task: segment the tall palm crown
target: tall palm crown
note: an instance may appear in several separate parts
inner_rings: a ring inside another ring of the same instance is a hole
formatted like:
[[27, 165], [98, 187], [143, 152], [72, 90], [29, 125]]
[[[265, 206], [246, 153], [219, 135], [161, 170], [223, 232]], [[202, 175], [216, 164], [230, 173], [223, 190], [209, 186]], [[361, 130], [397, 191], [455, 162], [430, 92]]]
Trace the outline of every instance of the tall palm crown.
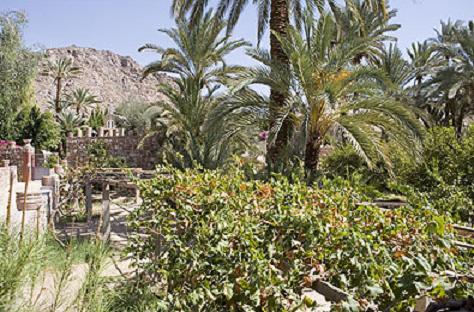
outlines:
[[74, 78], [81, 72], [79, 67], [73, 65], [73, 59], [64, 57], [57, 60], [53, 62], [48, 62], [46, 66], [42, 72], [43, 75], [52, 77], [54, 79], [55, 89], [54, 106], [56, 115], [58, 119], [58, 117], [62, 110], [62, 93], [65, 81], [69, 79]]
[[330, 7], [336, 21], [337, 27], [337, 36], [336, 40], [340, 41], [348, 37], [356, 37], [365, 39], [367, 42], [367, 47], [365, 51], [362, 51], [354, 57], [353, 63], [360, 63], [364, 58], [370, 62], [376, 61], [384, 51], [386, 41], [395, 41], [396, 39], [386, 33], [397, 31], [402, 25], [389, 23], [396, 14], [396, 10], [390, 10], [386, 1], [373, 1], [347, 0], [344, 7], [339, 6], [333, 1], [329, 1]]
[[167, 98], [166, 102], [160, 103], [158, 107], [152, 107], [155, 111], [155, 122], [157, 126], [165, 129], [168, 137], [170, 156], [174, 153], [180, 153], [183, 159], [176, 165], [191, 166], [196, 162], [205, 167], [213, 168], [225, 161], [235, 150], [241, 129], [230, 127], [230, 117], [218, 120], [210, 120], [213, 110], [220, 105], [222, 98], [215, 94], [221, 86], [226, 84], [234, 75], [243, 70], [241, 66], [233, 66], [225, 63], [224, 57], [236, 49], [248, 45], [244, 40], [231, 40], [229, 35], [221, 35], [226, 25], [208, 12], [194, 24], [183, 18], [177, 19], [177, 28], [162, 30], [175, 42], [176, 48], [164, 48], [150, 44], [143, 46], [140, 50], [149, 50], [157, 52], [161, 55], [161, 59], [146, 66], [144, 74], [148, 75], [156, 72], [160, 72], [172, 74], [173, 84], [164, 84], [160, 86], [160, 90]]
[[[420, 140], [422, 133], [422, 128], [416, 117], [408, 107], [385, 96], [384, 90], [391, 87], [390, 80], [378, 69], [353, 63], [353, 58], [366, 49], [370, 41], [355, 37], [335, 42], [337, 26], [332, 15], [323, 15], [319, 20], [307, 19], [304, 35], [295, 28], [290, 28], [287, 37], [279, 39], [290, 62], [289, 71], [271, 61], [267, 54], [257, 51], [255, 55], [257, 59], [262, 60], [274, 70], [265, 67], [255, 69], [245, 76], [247, 83], [263, 83], [275, 88], [282, 87], [281, 81], [286, 81], [291, 86], [288, 92], [287, 110], [280, 115], [287, 116], [291, 110], [295, 120], [299, 122], [304, 138], [303, 154], [307, 171], [310, 175], [317, 170], [321, 145], [330, 137], [344, 140], [351, 144], [369, 166], [380, 160], [390, 164], [385, 141], [395, 141], [414, 151], [412, 138]], [[244, 101], [235, 108], [245, 107], [248, 103]]]
[[67, 95], [67, 100], [68, 106], [73, 107], [78, 115], [82, 112], [83, 113], [87, 112], [91, 108], [93, 104], [96, 104], [100, 102], [95, 95], [91, 94], [90, 90], [82, 88], [74, 89], [70, 94]]

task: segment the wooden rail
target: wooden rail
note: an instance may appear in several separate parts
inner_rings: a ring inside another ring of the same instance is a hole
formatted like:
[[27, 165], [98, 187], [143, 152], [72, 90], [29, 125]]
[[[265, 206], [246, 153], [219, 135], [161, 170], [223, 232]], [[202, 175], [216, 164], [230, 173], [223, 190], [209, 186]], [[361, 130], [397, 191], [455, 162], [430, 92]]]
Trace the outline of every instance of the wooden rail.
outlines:
[[139, 189], [136, 183], [137, 180], [145, 180], [151, 178], [155, 173], [154, 171], [144, 170], [140, 168], [128, 168], [124, 169], [120, 168], [100, 168], [95, 171], [93, 175], [85, 178], [85, 205], [87, 216], [87, 222], [92, 221], [92, 194], [93, 186], [98, 184], [101, 185], [102, 197], [102, 209], [98, 226], [97, 231], [98, 236], [103, 240], [109, 240], [111, 228], [110, 221], [110, 187], [130, 189], [135, 190], [135, 200], [137, 204], [140, 199]]

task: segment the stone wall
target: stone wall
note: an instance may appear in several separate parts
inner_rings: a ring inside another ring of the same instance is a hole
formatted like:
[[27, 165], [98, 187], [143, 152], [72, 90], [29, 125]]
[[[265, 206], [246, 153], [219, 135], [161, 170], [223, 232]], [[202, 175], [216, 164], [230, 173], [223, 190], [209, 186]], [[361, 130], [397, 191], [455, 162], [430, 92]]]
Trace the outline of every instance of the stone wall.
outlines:
[[[24, 150], [24, 146], [17, 145], [15, 142], [11, 142], [8, 144], [0, 144], [0, 162], [5, 160], [9, 161], [10, 166], [16, 166], [18, 169], [18, 177], [19, 181], [23, 181], [23, 176], [24, 160], [23, 156]], [[41, 153], [35, 154], [34, 149], [33, 150], [33, 155], [31, 159], [31, 164], [33, 168], [37, 165], [41, 166], [44, 162], [44, 158]]]
[[[18, 182], [17, 166], [4, 166], [0, 165], [0, 222], [6, 222], [7, 218], [7, 208], [9, 199], [11, 199], [10, 204], [10, 212], [9, 216], [11, 230], [19, 231], [22, 218], [22, 208], [23, 203], [19, 198], [20, 206], [18, 203], [17, 196], [23, 196], [25, 187], [23, 182]], [[28, 196], [35, 195], [41, 197], [40, 206], [35, 210], [25, 210], [25, 225], [28, 232], [36, 231], [38, 228], [41, 232], [47, 230], [48, 217], [53, 207], [53, 203], [58, 200], [55, 196], [54, 189], [58, 187], [60, 179], [56, 178], [56, 185], [50, 186], [43, 185], [41, 181], [30, 181], [28, 189]], [[14, 183], [10, 184], [11, 180]]]
[[141, 137], [135, 134], [127, 134], [121, 129], [100, 129], [98, 137], [89, 136], [90, 131], [84, 131], [85, 136], [82, 136], [82, 132], [77, 136], [67, 138], [66, 145], [68, 166], [77, 167], [88, 163], [90, 159], [89, 151], [89, 147], [96, 143], [100, 142], [104, 144], [109, 155], [123, 160], [127, 167], [147, 169], [154, 169], [159, 160], [159, 152], [161, 145], [156, 138], [147, 139], [139, 149]]

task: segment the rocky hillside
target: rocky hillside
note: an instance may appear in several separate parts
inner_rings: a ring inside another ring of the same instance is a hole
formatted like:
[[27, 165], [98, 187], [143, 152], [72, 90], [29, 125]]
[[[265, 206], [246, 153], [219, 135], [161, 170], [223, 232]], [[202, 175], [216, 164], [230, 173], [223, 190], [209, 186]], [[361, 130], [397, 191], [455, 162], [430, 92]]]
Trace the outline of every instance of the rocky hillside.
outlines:
[[[74, 59], [74, 64], [81, 68], [82, 72], [78, 77], [69, 81], [65, 87], [68, 90], [79, 88], [87, 88], [102, 101], [104, 107], [114, 108], [122, 102], [132, 98], [137, 99], [141, 99], [148, 102], [163, 100], [163, 96], [157, 92], [157, 85], [161, 82], [166, 82], [169, 78], [162, 75], [150, 76], [141, 81], [142, 67], [130, 57], [118, 55], [110, 51], [98, 50], [91, 48], [86, 48], [71, 46], [70, 47], [49, 49], [45, 51], [47, 56], [44, 62], [53, 61], [62, 57], [70, 57]], [[53, 98], [54, 90], [53, 78], [39, 75], [36, 82], [36, 95], [37, 103], [43, 108], [47, 107], [47, 103]]]

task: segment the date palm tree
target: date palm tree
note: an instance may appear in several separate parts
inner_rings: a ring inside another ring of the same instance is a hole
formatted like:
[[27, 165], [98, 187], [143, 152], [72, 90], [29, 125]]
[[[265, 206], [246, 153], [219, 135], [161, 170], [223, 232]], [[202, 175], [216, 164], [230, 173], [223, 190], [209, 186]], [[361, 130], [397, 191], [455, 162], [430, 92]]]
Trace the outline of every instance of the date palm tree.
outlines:
[[61, 127], [61, 131], [63, 132], [63, 135], [65, 138], [68, 133], [72, 133], [79, 127], [83, 125], [83, 120], [82, 118], [71, 111], [63, 111], [59, 116], [59, 123]]
[[53, 100], [56, 117], [59, 122], [59, 116], [62, 111], [63, 107], [62, 98], [62, 94], [65, 83], [69, 79], [77, 77], [81, 72], [79, 67], [74, 66], [72, 58], [62, 57], [52, 62], [48, 62], [42, 72], [43, 75], [47, 76], [52, 77], [55, 85], [55, 95]]
[[[270, 32], [270, 54], [273, 60], [278, 61], [280, 64], [288, 66], [289, 62], [285, 54], [277, 37], [285, 37], [290, 25], [290, 19], [293, 18], [295, 25], [299, 28], [302, 24], [302, 19], [306, 10], [313, 10], [315, 7], [321, 14], [324, 10], [325, 3], [329, 3], [335, 8], [337, 3], [333, 0], [257, 0], [251, 1], [247, 0], [219, 0], [217, 13], [220, 18], [224, 17], [228, 22], [227, 26], [228, 32], [232, 31], [245, 7], [251, 2], [256, 8], [258, 12], [257, 31], [259, 43], [269, 25]], [[284, 95], [288, 92], [280, 92], [274, 89], [270, 89], [270, 97], [273, 104], [270, 109], [270, 114], [268, 128], [272, 129], [278, 126], [279, 130], [274, 141], [268, 141], [267, 148], [267, 163], [271, 164], [276, 164], [278, 160], [287, 149], [287, 144], [291, 137], [292, 129], [292, 124], [290, 120], [284, 119], [282, 124], [276, 122], [281, 113], [281, 108], [285, 106], [286, 99]], [[201, 14], [209, 3], [209, 0], [173, 0], [172, 7], [172, 12], [176, 15], [181, 15], [191, 12], [191, 16], [195, 18]], [[387, 18], [387, 0], [365, 0], [369, 9], [380, 13]], [[346, 0], [347, 6], [354, 6], [360, 0]]]
[[74, 90], [68, 95], [66, 100], [69, 106], [75, 109], [77, 115], [83, 114], [89, 110], [94, 104], [100, 103], [100, 102], [95, 95], [91, 94], [90, 90], [83, 88], [79, 88]]
[[[189, 167], [196, 163], [208, 168], [213, 168], [224, 163], [230, 155], [239, 152], [242, 142], [243, 128], [232, 127], [229, 117], [210, 122], [209, 117], [225, 98], [227, 93], [217, 95], [217, 91], [244, 68], [238, 66], [227, 65], [224, 59], [228, 54], [237, 49], [248, 45], [244, 40], [231, 40], [229, 35], [221, 35], [226, 25], [210, 13], [205, 13], [195, 24], [184, 18], [177, 18], [177, 28], [162, 30], [175, 42], [176, 48], [164, 48], [150, 44], [143, 46], [140, 51], [149, 50], [159, 53], [161, 58], [145, 67], [144, 76], [157, 72], [172, 74], [173, 84], [160, 84], [159, 91], [166, 96], [166, 100], [149, 109], [154, 109], [153, 127], [166, 133], [168, 155], [178, 166]], [[173, 157], [178, 153], [180, 157]]]
[[458, 137], [462, 134], [464, 122], [466, 118], [474, 114], [474, 22], [470, 21], [467, 26], [461, 23], [443, 23], [441, 32], [437, 34], [439, 39], [435, 41], [436, 46], [436, 50], [440, 53], [444, 60], [442, 64], [425, 84], [433, 89], [432, 97], [438, 104], [440, 108], [444, 106], [444, 119], [446, 124], [450, 123], [456, 130]]
[[[286, 38], [279, 37], [282, 47], [289, 59], [290, 65], [289, 69], [274, 63], [268, 53], [257, 51], [252, 54], [269, 66], [251, 70], [242, 78], [249, 83], [263, 83], [274, 88], [290, 85], [290, 89], [287, 94], [287, 108], [293, 112], [293, 118], [301, 127], [304, 139], [301, 147], [307, 174], [313, 177], [318, 168], [321, 147], [328, 139], [343, 140], [351, 144], [357, 152], [367, 163], [370, 168], [378, 161], [383, 161], [390, 166], [390, 157], [385, 142], [390, 141], [398, 142], [402, 146], [416, 153], [415, 142], [419, 142], [423, 133], [422, 127], [410, 107], [390, 98], [384, 90], [392, 87], [392, 83], [383, 72], [375, 68], [353, 63], [354, 57], [366, 50], [370, 42], [362, 38], [350, 37], [335, 43], [337, 28], [335, 20], [330, 14], [324, 14], [318, 20], [308, 19], [305, 34], [291, 27]], [[239, 110], [255, 106], [255, 100], [244, 99], [231, 109]]]
[[330, 7], [336, 21], [337, 27], [337, 34], [336, 41], [342, 41], [344, 38], [353, 37], [363, 38], [367, 43], [367, 49], [355, 56], [353, 62], [359, 64], [364, 59], [370, 62], [376, 61], [383, 51], [387, 41], [394, 41], [397, 39], [387, 34], [387, 33], [395, 31], [399, 29], [402, 25], [389, 23], [396, 14], [396, 10], [390, 10], [386, 2], [351, 0], [346, 0], [345, 6], [339, 6], [333, 1], [329, 1]]

